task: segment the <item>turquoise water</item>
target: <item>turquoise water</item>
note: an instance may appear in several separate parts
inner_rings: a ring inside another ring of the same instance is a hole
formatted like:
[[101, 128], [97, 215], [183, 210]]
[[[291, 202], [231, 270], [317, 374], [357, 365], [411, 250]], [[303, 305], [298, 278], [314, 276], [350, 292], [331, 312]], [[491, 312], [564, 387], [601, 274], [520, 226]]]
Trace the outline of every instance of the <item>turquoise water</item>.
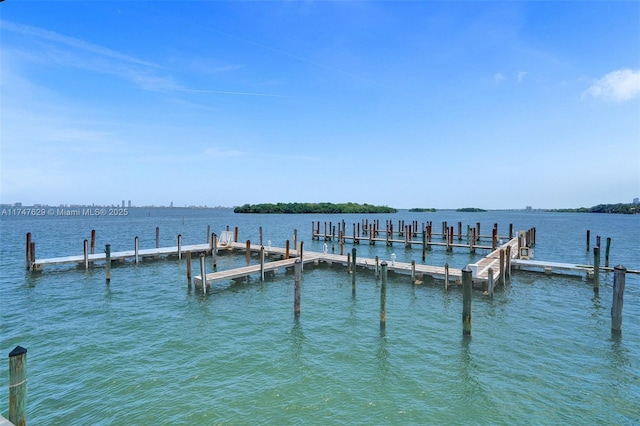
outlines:
[[[627, 274], [621, 337], [612, 337], [610, 315], [613, 274], [602, 273], [600, 295], [593, 294], [591, 282], [580, 276], [567, 277], [515, 272], [510, 283], [491, 299], [476, 290], [473, 295], [471, 339], [462, 338], [460, 290], [455, 286], [445, 293], [441, 281], [412, 287], [408, 275], [389, 274], [386, 334], [379, 331], [379, 285], [372, 271], [359, 270], [356, 297], [351, 296], [351, 278], [342, 266], [306, 265], [302, 279], [302, 314], [297, 321], [293, 314], [293, 272], [281, 270], [261, 283], [257, 277], [215, 284], [208, 296], [187, 287], [185, 262], [174, 259], [113, 266], [111, 284], [106, 286], [103, 266], [86, 271], [72, 266], [51, 267], [36, 275], [24, 271], [24, 233], [32, 232], [39, 258], [82, 253], [82, 242], [96, 228], [98, 251], [108, 242], [114, 251], [132, 249], [134, 237], [139, 235], [141, 249], [155, 246], [155, 226], [159, 226], [162, 246], [175, 245], [178, 233], [186, 244], [205, 243], [207, 224], [215, 232], [239, 226], [240, 241], [258, 242], [259, 226], [263, 227], [263, 241], [282, 247], [296, 229], [307, 250], [321, 251], [324, 241], [311, 241], [311, 221], [346, 221], [347, 227], [363, 219], [433, 221], [436, 230], [444, 220], [465, 225], [481, 222], [484, 235], [497, 222], [503, 235], [511, 222], [516, 230], [537, 227], [536, 259], [591, 264], [593, 255], [586, 252], [585, 230], [591, 230], [593, 248], [596, 235], [612, 238], [611, 265], [623, 264], [630, 269], [640, 269], [640, 216], [522, 212], [459, 213], [448, 212], [358, 216], [342, 215], [236, 215], [227, 210], [133, 209], [127, 217], [1, 217], [0, 302], [2, 324], [0, 349], [7, 355], [18, 344], [28, 349], [28, 423], [34, 425], [99, 424], [515, 424], [640, 424], [640, 276]], [[397, 260], [422, 262], [420, 248], [357, 245], [358, 256], [388, 259], [395, 252]], [[451, 253], [437, 247], [427, 254], [427, 264], [460, 268], [480, 257], [460, 248]], [[220, 254], [218, 270], [245, 265], [244, 254]], [[1, 370], [0, 412], [7, 417], [8, 362]]]

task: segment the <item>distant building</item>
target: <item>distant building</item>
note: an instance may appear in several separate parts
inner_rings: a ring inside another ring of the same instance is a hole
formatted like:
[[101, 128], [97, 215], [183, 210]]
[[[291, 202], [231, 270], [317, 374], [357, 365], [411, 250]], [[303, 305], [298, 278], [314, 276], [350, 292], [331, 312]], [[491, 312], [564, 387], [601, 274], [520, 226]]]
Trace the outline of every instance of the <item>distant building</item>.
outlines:
[[22, 202], [16, 202], [15, 204], [14, 202], [14, 207], [19, 208], [23, 207], [22, 206]]
[[532, 211], [532, 206], [526, 206], [525, 210], [528, 211]]
[[126, 207], [125, 206], [125, 200], [122, 200], [122, 208]]
[[173, 207], [173, 201], [170, 202], [170, 207]]
[[633, 204], [638, 205], [636, 204], [640, 204], [640, 198], [637, 198], [637, 197], [633, 199]]

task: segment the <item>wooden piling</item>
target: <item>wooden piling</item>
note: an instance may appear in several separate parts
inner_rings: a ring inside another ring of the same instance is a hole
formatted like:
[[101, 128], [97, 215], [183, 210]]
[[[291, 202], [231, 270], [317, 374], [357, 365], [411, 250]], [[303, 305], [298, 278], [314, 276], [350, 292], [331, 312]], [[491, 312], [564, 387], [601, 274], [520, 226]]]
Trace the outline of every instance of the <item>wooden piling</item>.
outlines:
[[587, 230], [586, 233], [586, 251], [587, 253], [590, 252], [590, 230]]
[[211, 236], [210, 226], [208, 223], [206, 233], [206, 239], [208, 244], [211, 244], [210, 238]]
[[289, 259], [290, 257], [290, 241], [288, 240], [286, 240], [285, 247], [285, 259]]
[[300, 291], [301, 269], [301, 261], [299, 258], [295, 260], [294, 267], [294, 314], [297, 318], [300, 314]]
[[386, 326], [386, 297], [387, 275], [387, 264], [386, 260], [381, 262], [382, 278], [381, 282], [380, 305], [380, 330], [385, 332]]
[[299, 250], [298, 255], [301, 260], [301, 270], [304, 271], [303, 251], [304, 242], [300, 242], [300, 246]]
[[611, 242], [611, 238], [609, 236], [606, 241], [605, 260], [605, 267], [608, 268], [609, 266], [609, 258]]
[[31, 257], [30, 261], [30, 265], [34, 265], [35, 267], [36, 257], [36, 243], [33, 241], [30, 242], [30, 247], [29, 252]]
[[356, 247], [352, 248], [352, 265], [353, 263], [352, 270], [352, 296], [355, 297], [356, 293], [356, 273], [357, 269], [356, 256]]
[[26, 360], [27, 349], [17, 345], [9, 354], [9, 408], [8, 419], [14, 426], [26, 426], [27, 377], [27, 371]]
[[191, 268], [192, 270], [191, 259], [191, 252], [187, 250], [186, 255], [187, 274], [188, 288], [191, 288], [191, 283], [192, 273]]
[[212, 261], [214, 270], [217, 269], [217, 236], [214, 232], [211, 237], [212, 241], [212, 252], [211, 250], [212, 257]]
[[181, 260], [182, 258], [182, 235], [180, 234], [178, 234], [177, 238], [177, 242], [178, 260]]
[[111, 247], [110, 249], [110, 244], [106, 244], [105, 248], [105, 252], [106, 256], [105, 255], [106, 267], [106, 280], [107, 284], [110, 283], [111, 275], [111, 260], [110, 253]]
[[472, 272], [468, 265], [462, 269], [463, 298], [462, 324], [463, 336], [471, 336], [471, 307], [472, 285]]
[[89, 265], [88, 254], [88, 250], [89, 244], [87, 239], [85, 239], [83, 243], [83, 249], [84, 261], [85, 271], [88, 270]]
[[207, 280], [206, 273], [205, 256], [204, 254], [200, 254], [200, 268], [201, 280], [203, 291], [203, 292], [206, 296], [207, 293]]
[[265, 255], [265, 251], [263, 246], [260, 246], [260, 250], [259, 254], [260, 258], [260, 279], [262, 283], [264, 280], [265, 273], [264, 269]]
[[423, 230], [422, 233], [422, 261], [425, 261], [426, 259], [426, 248], [427, 244], [426, 239], [426, 230]]
[[449, 275], [449, 267], [448, 263], [445, 263], [444, 267], [445, 269], [444, 287], [445, 291], [448, 291]]
[[460, 220], [458, 223], [458, 241], [462, 241], [462, 223]]
[[505, 251], [505, 270], [506, 278], [510, 280], [511, 278], [511, 246], [507, 244]]
[[156, 248], [159, 248], [160, 246], [160, 231], [159, 227], [156, 227], [156, 231], [155, 229], [156, 235]]
[[488, 295], [491, 297], [493, 297], [494, 293], [494, 283], [493, 270], [494, 269], [490, 268], [488, 270]]
[[26, 235], [26, 248], [25, 252], [26, 256], [26, 269], [29, 270], [31, 269], [31, 254], [30, 250], [31, 246], [31, 241], [32, 235], [29, 231]]
[[136, 266], [139, 262], [139, 238], [137, 235], [134, 239], [134, 259]]
[[513, 225], [511, 222], [509, 225], [509, 239], [510, 241], [513, 237]]
[[262, 226], [260, 226], [259, 229], [259, 245], [262, 246], [263, 244], [263, 233]]
[[96, 233], [95, 229], [92, 229], [91, 231], [90, 250], [90, 254], [94, 254], [96, 237]]
[[416, 264], [415, 260], [411, 260], [411, 284], [414, 285], [416, 281]]
[[499, 266], [500, 270], [499, 275], [499, 284], [503, 286], [504, 286], [505, 282], [505, 265], [506, 267], [505, 259], [505, 250], [501, 248], [499, 251]]
[[621, 332], [622, 315], [624, 291], [625, 287], [626, 273], [627, 269], [622, 265], [617, 265], [614, 269], [613, 298], [611, 312], [611, 329], [613, 334], [620, 334]]
[[593, 285], [593, 290], [595, 294], [599, 293], [600, 269], [600, 246], [595, 246], [593, 250], [594, 252]]
[[250, 245], [250, 240], [247, 240], [246, 242], [245, 257], [246, 261], [246, 265], [249, 266], [250, 264], [250, 258], [251, 254]]

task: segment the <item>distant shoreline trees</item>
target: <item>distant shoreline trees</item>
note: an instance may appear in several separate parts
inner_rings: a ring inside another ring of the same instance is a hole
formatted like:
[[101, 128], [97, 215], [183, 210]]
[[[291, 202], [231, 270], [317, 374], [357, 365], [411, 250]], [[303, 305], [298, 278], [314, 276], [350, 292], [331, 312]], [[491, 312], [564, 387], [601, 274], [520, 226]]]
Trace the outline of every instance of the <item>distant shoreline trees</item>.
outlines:
[[628, 203], [620, 203], [616, 204], [601, 204], [588, 208], [583, 207], [579, 208], [569, 209], [549, 209], [545, 211], [552, 212], [560, 212], [583, 213], [603, 213], [626, 214], [636, 214], [640, 213], [640, 205], [636, 204]]
[[348, 203], [332, 203], [325, 202], [321, 203], [278, 203], [246, 204], [234, 208], [234, 213], [281, 214], [327, 213], [396, 213], [397, 209], [385, 206], [376, 206], [368, 204]]

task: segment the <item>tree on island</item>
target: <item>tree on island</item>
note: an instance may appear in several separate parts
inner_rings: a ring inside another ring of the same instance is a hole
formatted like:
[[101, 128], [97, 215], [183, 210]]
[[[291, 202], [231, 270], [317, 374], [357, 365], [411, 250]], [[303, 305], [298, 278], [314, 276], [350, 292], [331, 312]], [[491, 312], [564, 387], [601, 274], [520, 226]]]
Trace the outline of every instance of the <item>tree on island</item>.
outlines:
[[263, 214], [270, 213], [293, 214], [316, 213], [396, 213], [397, 209], [384, 206], [376, 206], [368, 204], [348, 203], [333, 203], [324, 202], [320, 203], [280, 203], [246, 204], [242, 206], [233, 208], [235, 213], [256, 213]]

